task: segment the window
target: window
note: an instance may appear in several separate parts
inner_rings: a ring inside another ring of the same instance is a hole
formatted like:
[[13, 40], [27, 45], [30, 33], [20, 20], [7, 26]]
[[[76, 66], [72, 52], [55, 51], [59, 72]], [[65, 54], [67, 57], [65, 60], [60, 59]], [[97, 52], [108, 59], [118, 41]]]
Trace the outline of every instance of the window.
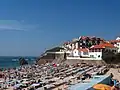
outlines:
[[84, 55], [88, 55], [88, 52], [83, 52]]
[[95, 52], [97, 52], [97, 49], [95, 49]]
[[90, 50], [89, 48], [89, 52], [92, 52], [91, 48]]
[[100, 55], [97, 56], [100, 57]]
[[94, 56], [95, 55], [91, 55], [89, 56], [93, 58]]
[[109, 52], [110, 51], [106, 49], [105, 52]]
[[114, 52], [114, 50], [111, 51]]
[[94, 52], [94, 49], [90, 50], [93, 52]]
[[116, 50], [113, 51], [116, 52]]

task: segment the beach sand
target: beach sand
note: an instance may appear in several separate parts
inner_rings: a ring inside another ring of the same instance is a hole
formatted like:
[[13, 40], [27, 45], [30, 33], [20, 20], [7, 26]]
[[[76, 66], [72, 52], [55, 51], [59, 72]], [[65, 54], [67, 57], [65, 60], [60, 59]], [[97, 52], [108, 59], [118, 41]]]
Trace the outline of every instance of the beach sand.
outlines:
[[8, 87], [10, 88], [6, 89], [7, 90], [13, 90], [13, 87]]
[[57, 90], [61, 89], [62, 90], [66, 90], [65, 86], [66, 87], [68, 86], [64, 84], [65, 85], [60, 85], [60, 86], [53, 89], [53, 90]]
[[[119, 74], [118, 69], [113, 68], [109, 68], [111, 69], [106, 73], [106, 75], [110, 75], [112, 73], [114, 77], [112, 78], [115, 79], [116, 79], [120, 81], [120, 72]], [[120, 68], [119, 69], [120, 71]]]

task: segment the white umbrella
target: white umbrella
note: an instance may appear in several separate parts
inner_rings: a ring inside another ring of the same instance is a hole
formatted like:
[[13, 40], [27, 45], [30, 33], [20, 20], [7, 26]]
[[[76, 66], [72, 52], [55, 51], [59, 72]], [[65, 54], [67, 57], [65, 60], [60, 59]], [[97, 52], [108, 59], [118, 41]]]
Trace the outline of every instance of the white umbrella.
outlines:
[[56, 78], [56, 77], [51, 80], [56, 81], [60, 79], [61, 78]]
[[35, 86], [33, 87], [38, 86], [40, 85], [40, 84], [35, 83], [30, 86]]
[[21, 84], [17, 84], [13, 86], [17, 88], [23, 85]]
[[56, 86], [54, 85], [50, 84], [52, 85], [45, 85], [45, 87], [50, 88]]
[[21, 82], [24, 84], [28, 84], [30, 82], [26, 81]]
[[5, 81], [1, 81], [0, 79], [0, 83], [3, 83]]
[[22, 79], [23, 81], [27, 81], [29, 79]]

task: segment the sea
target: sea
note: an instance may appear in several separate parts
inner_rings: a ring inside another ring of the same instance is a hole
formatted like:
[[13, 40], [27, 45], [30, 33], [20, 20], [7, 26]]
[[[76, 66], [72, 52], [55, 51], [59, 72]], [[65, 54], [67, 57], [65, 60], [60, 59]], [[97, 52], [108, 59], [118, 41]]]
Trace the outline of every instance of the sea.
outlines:
[[[0, 68], [7, 68], [5, 69], [11, 68], [15, 68], [20, 66], [19, 61], [20, 56], [0, 56]], [[24, 59], [29, 63], [27, 64], [31, 64], [35, 63], [35, 62], [37, 58], [38, 57], [30, 56], [26, 56], [22, 58], [26, 58]]]

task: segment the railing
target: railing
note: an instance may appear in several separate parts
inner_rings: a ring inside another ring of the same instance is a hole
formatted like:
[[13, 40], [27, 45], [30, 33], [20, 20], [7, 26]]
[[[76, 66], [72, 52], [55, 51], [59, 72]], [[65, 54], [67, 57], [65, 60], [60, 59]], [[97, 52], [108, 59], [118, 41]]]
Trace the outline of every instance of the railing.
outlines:
[[103, 60], [99, 58], [100, 59], [96, 58], [86, 58], [76, 57], [72, 57], [68, 56], [70, 57], [66, 57], [66, 59], [72, 59], [85, 60]]

